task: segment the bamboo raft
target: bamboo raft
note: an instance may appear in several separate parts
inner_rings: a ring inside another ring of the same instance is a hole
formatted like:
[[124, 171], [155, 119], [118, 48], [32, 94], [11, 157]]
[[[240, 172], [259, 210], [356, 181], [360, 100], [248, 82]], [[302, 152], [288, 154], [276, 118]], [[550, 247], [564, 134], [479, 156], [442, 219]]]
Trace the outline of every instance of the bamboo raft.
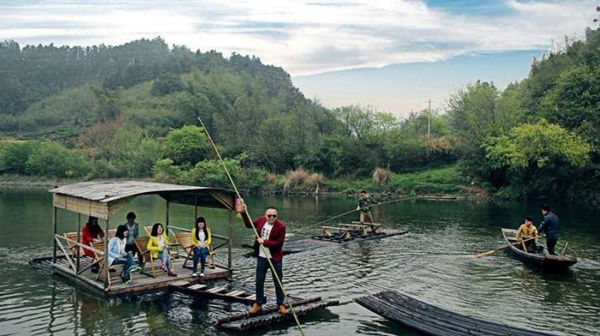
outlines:
[[[263, 306], [263, 311], [254, 315], [250, 315], [246, 312], [231, 314], [222, 318], [216, 319], [215, 323], [218, 328], [231, 331], [244, 331], [264, 326], [270, 326], [276, 324], [284, 323], [293, 321], [293, 315], [290, 313], [281, 315], [277, 312], [278, 308], [276, 304], [267, 304]], [[293, 299], [292, 303], [295, 312], [298, 317], [304, 316], [313, 311], [327, 307], [340, 304], [338, 300], [330, 301], [323, 301], [319, 296], [305, 299]]]
[[[184, 280], [170, 283], [169, 290], [173, 292], [180, 292], [192, 297], [200, 297], [210, 299], [219, 299], [228, 302], [240, 302], [248, 305], [253, 303], [255, 300], [254, 288], [246, 284], [233, 284], [224, 282], [215, 284], [211, 287], [203, 283], [196, 283]], [[292, 314], [281, 315], [277, 312], [278, 306], [273, 303], [263, 305], [263, 311], [257, 314], [250, 315], [246, 312], [242, 312], [232, 313], [216, 319], [214, 322], [217, 327], [224, 330], [237, 331], [243, 331], [264, 326], [271, 326], [275, 324], [285, 323], [292, 320]], [[302, 298], [296, 297], [290, 297], [292, 304], [297, 315], [302, 316], [316, 310], [330, 306], [339, 304], [339, 301], [324, 301], [319, 297]], [[274, 297], [269, 297], [270, 302], [274, 300]]]
[[503, 323], [497, 323], [457, 313], [432, 305], [395, 291], [386, 291], [356, 299], [357, 303], [370, 310], [384, 317], [407, 326], [428, 335], [443, 336], [491, 335], [496, 336], [549, 336], [554, 334], [529, 330], [523, 328], [510, 326]]
[[342, 223], [337, 226], [322, 226], [323, 235], [305, 239], [286, 241], [283, 247], [283, 255], [297, 253], [317, 248], [328, 247], [336, 245], [377, 239], [381, 239], [393, 236], [406, 234], [409, 231], [393, 229], [383, 229], [381, 224], [377, 223], [369, 224], [361, 224], [358, 222], [353, 222], [349, 224]]

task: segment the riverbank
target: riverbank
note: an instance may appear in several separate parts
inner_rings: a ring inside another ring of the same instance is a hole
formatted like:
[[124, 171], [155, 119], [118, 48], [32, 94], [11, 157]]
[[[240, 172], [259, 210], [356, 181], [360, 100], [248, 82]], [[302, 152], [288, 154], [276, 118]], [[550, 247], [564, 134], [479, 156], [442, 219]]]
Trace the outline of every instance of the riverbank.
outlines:
[[[457, 170], [454, 166], [450, 166], [403, 174], [395, 174], [385, 183], [376, 183], [371, 179], [366, 178], [362, 179], [341, 178], [337, 179], [323, 179], [317, 182], [307, 183], [298, 183], [291, 187], [286, 182], [286, 175], [271, 175], [266, 181], [252, 181], [247, 184], [265, 186], [261, 188], [249, 187], [243, 184], [238, 186], [243, 193], [263, 195], [269, 194], [288, 195], [316, 195], [330, 197], [354, 197], [364, 189], [373, 195], [383, 199], [389, 199], [405, 197], [446, 200], [485, 199], [489, 198], [487, 191], [475, 185], [467, 185], [466, 180]], [[84, 179], [62, 179], [40, 176], [8, 175], [0, 175], [0, 187], [13, 188], [48, 189], [57, 186], [84, 181]], [[141, 178], [141, 180], [154, 181], [150, 178]], [[120, 178], [127, 181], [132, 178]]]

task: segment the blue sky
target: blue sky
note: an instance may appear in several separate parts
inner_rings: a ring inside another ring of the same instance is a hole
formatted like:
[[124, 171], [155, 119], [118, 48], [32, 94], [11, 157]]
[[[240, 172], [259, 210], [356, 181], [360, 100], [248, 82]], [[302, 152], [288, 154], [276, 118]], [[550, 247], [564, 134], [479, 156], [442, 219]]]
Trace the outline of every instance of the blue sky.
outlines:
[[450, 93], [477, 79], [495, 81], [500, 87], [526, 76], [531, 58], [559, 46], [564, 36], [581, 36], [586, 26], [592, 25], [595, 3], [589, 0], [343, 0], [239, 0], [217, 1], [212, 0], [170, 1], [58, 0], [0, 1], [0, 39], [13, 39], [22, 44], [88, 45], [99, 44], [121, 44], [135, 39], [162, 36], [167, 42], [205, 51], [215, 49], [227, 55], [232, 52], [259, 56], [265, 63], [281, 66], [293, 76], [294, 81], [308, 97], [317, 97], [329, 107], [356, 103], [372, 105], [376, 108], [400, 114], [426, 107], [424, 102], [431, 97], [440, 108]]

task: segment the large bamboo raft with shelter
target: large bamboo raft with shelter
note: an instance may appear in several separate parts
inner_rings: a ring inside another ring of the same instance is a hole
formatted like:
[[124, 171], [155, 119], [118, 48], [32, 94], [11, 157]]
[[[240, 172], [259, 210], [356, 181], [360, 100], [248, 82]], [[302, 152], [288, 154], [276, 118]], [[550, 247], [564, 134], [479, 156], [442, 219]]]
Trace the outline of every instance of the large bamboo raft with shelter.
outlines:
[[[53, 195], [53, 244], [52, 257], [45, 257], [32, 260], [32, 263], [49, 264], [54, 272], [74, 283], [106, 297], [167, 289], [172, 282], [187, 280], [194, 282], [226, 278], [232, 273], [232, 213], [234, 212], [235, 194], [232, 190], [217, 188], [179, 185], [138, 181], [121, 181], [107, 180], [75, 183], [50, 190]], [[166, 232], [170, 234], [176, 250], [173, 255], [173, 265], [179, 276], [170, 277], [155, 266], [150, 253], [145, 252], [147, 237], [142, 237], [142, 231], [140, 227], [140, 237], [136, 238], [135, 243], [145, 258], [143, 273], [132, 273], [133, 284], [122, 284], [117, 278], [120, 266], [116, 266], [117, 272], [111, 273], [108, 267], [104, 267], [104, 256], [108, 254], [108, 241], [115, 232], [110, 230], [114, 213], [135, 198], [142, 195], [158, 195], [165, 200], [165, 214], [164, 223]], [[227, 235], [211, 234], [216, 245], [213, 250], [226, 247], [227, 265], [213, 261], [202, 278], [194, 277], [186, 264], [190, 260], [191, 246], [185, 246], [186, 242], [182, 237], [190, 230], [170, 225], [169, 212], [171, 203], [185, 204], [194, 207], [194, 218], [190, 218], [190, 223], [194, 222], [199, 206], [224, 209], [229, 212], [229, 222], [226, 227]], [[105, 233], [103, 241], [87, 245], [81, 244], [81, 231], [82, 215], [95, 217], [104, 220]], [[59, 209], [79, 214], [76, 232], [59, 233]], [[99, 264], [101, 269], [97, 274], [90, 271], [93, 263]], [[84, 250], [92, 252], [95, 258], [84, 257]]]

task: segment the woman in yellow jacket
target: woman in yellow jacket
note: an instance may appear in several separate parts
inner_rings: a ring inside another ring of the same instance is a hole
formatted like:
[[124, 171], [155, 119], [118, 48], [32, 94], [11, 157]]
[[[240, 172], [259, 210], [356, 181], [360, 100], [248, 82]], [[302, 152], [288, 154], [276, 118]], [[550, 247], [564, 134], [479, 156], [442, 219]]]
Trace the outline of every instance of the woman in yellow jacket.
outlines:
[[170, 259], [169, 246], [169, 242], [168, 237], [161, 223], [155, 223], [152, 228], [151, 235], [149, 238], [147, 245], [147, 250], [151, 251], [152, 257], [156, 259], [160, 257], [162, 261], [161, 269], [166, 272], [168, 271], [168, 275], [173, 277], [177, 276]]
[[212, 241], [211, 230], [207, 226], [204, 217], [199, 217], [196, 219], [195, 226], [191, 232], [191, 240], [193, 247], [193, 276], [198, 276], [197, 267], [199, 259], [201, 263], [201, 267], [200, 276], [204, 276], [205, 265], [206, 263], [206, 259], [209, 254], [209, 247]]

